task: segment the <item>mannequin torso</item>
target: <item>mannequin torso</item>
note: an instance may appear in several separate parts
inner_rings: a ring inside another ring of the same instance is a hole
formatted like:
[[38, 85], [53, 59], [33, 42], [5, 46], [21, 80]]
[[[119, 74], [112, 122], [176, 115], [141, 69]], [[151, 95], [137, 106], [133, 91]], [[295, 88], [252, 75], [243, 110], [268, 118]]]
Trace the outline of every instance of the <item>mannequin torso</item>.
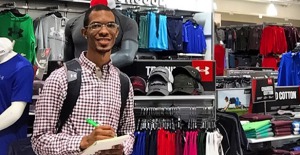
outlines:
[[16, 55], [17, 55], [17, 53], [13, 51], [11, 51], [1, 56], [0, 57], [0, 66], [3, 62], [4, 63], [12, 58]]
[[7, 153], [9, 143], [13, 141], [21, 138], [25, 138], [27, 134], [27, 119], [29, 111], [29, 106], [27, 106], [27, 103], [31, 102], [33, 85], [33, 70], [32, 66], [28, 60], [19, 54], [13, 51], [11, 51], [0, 56], [0, 123], [0, 155], [6, 155]]

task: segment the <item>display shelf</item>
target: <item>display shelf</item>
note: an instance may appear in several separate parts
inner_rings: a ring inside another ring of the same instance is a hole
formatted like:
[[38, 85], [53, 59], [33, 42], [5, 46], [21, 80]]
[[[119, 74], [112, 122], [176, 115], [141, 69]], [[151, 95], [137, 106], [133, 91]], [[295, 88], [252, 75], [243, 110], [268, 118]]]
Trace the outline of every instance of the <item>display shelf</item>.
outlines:
[[176, 55], [181, 56], [190, 56], [199, 57], [203, 57], [206, 55], [204, 54], [190, 53], [179, 53]]
[[273, 141], [284, 140], [289, 139], [300, 138], [300, 135], [288, 135], [288, 136], [272, 137], [262, 138], [256, 139], [252, 138], [248, 138], [248, 142], [251, 143], [257, 143], [268, 142]]
[[169, 95], [171, 96], [135, 96], [134, 99], [136, 101], [150, 101], [157, 100], [155, 101], [170, 100], [213, 100], [215, 99], [215, 95], [185, 95], [177, 96], [173, 96]]

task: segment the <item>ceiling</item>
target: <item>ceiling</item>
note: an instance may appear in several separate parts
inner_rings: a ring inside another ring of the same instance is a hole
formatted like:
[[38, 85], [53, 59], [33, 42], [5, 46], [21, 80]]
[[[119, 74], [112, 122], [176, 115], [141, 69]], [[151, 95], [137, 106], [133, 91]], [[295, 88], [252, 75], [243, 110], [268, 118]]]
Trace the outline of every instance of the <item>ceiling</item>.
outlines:
[[286, 6], [295, 4], [300, 5], [300, 0], [241, 0], [244, 1], [256, 2], [263, 3], [268, 3], [272, 2], [276, 4], [282, 5], [286, 5]]

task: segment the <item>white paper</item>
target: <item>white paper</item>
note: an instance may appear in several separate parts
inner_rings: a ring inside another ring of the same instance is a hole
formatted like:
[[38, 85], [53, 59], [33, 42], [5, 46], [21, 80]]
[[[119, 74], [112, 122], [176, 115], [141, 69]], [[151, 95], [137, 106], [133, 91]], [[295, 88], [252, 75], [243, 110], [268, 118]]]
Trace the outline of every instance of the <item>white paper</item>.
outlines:
[[95, 142], [91, 146], [84, 150], [82, 155], [92, 155], [99, 151], [103, 150], [107, 150], [112, 149], [113, 146], [121, 144], [130, 137], [129, 135], [126, 135], [122, 136], [109, 139], [103, 140], [99, 140]]

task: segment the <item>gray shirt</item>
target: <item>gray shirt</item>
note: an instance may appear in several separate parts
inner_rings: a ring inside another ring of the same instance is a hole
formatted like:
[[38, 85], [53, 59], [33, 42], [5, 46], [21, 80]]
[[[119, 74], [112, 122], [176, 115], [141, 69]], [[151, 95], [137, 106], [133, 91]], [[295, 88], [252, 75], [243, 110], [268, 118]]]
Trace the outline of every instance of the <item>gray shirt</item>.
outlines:
[[68, 20], [68, 19], [64, 17], [60, 18], [52, 14], [48, 16], [44, 16], [39, 19], [36, 24], [35, 35], [37, 42], [37, 50], [41, 49], [50, 48], [51, 50], [51, 55], [50, 53], [49, 61], [61, 61], [64, 59], [64, 55], [65, 35], [65, 27]]

